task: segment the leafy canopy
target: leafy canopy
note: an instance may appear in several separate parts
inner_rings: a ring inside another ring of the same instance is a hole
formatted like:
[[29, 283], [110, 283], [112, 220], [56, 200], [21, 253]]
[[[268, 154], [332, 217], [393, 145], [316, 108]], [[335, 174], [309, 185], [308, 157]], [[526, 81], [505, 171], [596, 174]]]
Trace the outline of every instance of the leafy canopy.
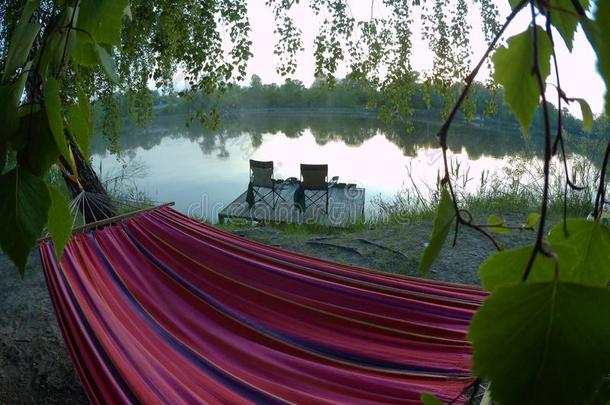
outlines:
[[[65, 82], [69, 77], [80, 83], [87, 77], [91, 80], [101, 77], [91, 67], [97, 64], [111, 79], [115, 74], [111, 46], [120, 44], [124, 11], [128, 1], [83, 0], [60, 2], [59, 7], [43, 1], [26, 0], [20, 7], [13, 4], [14, 21], [3, 22], [3, 32], [10, 41], [3, 42], [6, 58], [3, 62], [2, 80], [0, 90], [3, 95], [0, 110], [6, 124], [0, 142], [0, 149], [3, 167], [9, 148], [17, 155], [16, 165], [5, 173], [0, 172], [0, 207], [4, 213], [0, 230], [0, 246], [18, 266], [22, 276], [29, 253], [46, 226], [54, 241], [56, 252], [60, 255], [70, 234], [72, 222], [67, 200], [56, 190], [48, 187], [43, 180], [52, 164], [61, 156], [70, 164], [74, 164], [66, 134], [74, 134], [73, 140], [87, 149], [90, 132], [89, 96], [85, 95], [82, 83], [77, 91]], [[94, 50], [92, 58], [81, 64], [83, 49]], [[10, 9], [4, 9], [4, 16]], [[65, 111], [70, 112], [68, 120]]]

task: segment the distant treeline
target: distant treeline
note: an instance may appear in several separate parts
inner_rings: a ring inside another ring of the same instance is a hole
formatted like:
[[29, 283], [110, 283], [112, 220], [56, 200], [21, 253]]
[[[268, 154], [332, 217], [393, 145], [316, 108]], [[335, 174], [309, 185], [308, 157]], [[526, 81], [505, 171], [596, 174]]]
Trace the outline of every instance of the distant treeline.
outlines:
[[[182, 98], [177, 95], [161, 95], [153, 91], [153, 109], [157, 114], [186, 112], [213, 106], [223, 115], [239, 110], [314, 109], [337, 110], [348, 110], [356, 112], [375, 114], [380, 113], [383, 120], [383, 112], [393, 108], [381, 93], [372, 88], [369, 83], [348, 78], [338, 80], [332, 87], [321, 81], [315, 81], [310, 87], [306, 87], [299, 80], [288, 80], [283, 84], [263, 84], [258, 76], [253, 75], [248, 86], [236, 86], [230, 89], [219, 98], [212, 99], [204, 95], [196, 95], [189, 99]], [[516, 130], [519, 126], [509, 107], [504, 103], [502, 90], [491, 90], [479, 83], [475, 83], [461, 113], [462, 119], [476, 123], [502, 123], [502, 127], [514, 126]], [[459, 93], [458, 87], [447, 89], [441, 91], [424, 83], [413, 82], [410, 101], [406, 111], [399, 111], [392, 117], [401, 116], [406, 120], [426, 118], [440, 121]], [[602, 116], [596, 118], [592, 129], [587, 133], [582, 129], [582, 121], [566, 112], [562, 121], [563, 129], [573, 135], [586, 135], [596, 137], [607, 133], [610, 127], [608, 117]], [[534, 135], [542, 133], [543, 127], [543, 118], [540, 109], [534, 119], [530, 132]], [[557, 109], [550, 104], [551, 122], [555, 131], [557, 119]]]

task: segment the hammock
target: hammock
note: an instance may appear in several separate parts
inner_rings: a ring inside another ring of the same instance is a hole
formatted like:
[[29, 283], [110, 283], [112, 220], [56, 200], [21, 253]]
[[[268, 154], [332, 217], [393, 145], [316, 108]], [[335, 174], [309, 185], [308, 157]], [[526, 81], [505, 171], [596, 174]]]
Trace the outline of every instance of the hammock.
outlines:
[[39, 247], [49, 290], [63, 337], [91, 403], [306, 403], [419, 403], [420, 392], [432, 393], [445, 401], [465, 402], [460, 393], [472, 382], [470, 346], [465, 337], [470, 318], [486, 294], [476, 288], [391, 275], [315, 259], [250, 241], [201, 224], [167, 207], [152, 210], [100, 230], [74, 235], [67, 245], [60, 263], [56, 262], [51, 241], [43, 241]]

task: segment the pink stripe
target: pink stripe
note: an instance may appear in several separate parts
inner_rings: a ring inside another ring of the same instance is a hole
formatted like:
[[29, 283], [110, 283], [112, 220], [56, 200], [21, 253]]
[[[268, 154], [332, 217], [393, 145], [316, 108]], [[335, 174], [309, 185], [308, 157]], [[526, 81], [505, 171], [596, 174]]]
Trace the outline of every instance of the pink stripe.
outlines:
[[58, 267], [50, 242], [41, 243], [40, 250], [51, 295], [66, 344], [92, 403], [126, 403], [132, 394], [140, 402], [193, 403], [295, 402], [300, 403], [419, 403], [420, 392], [431, 392], [447, 402], [470, 383], [470, 346], [465, 336], [470, 318], [486, 294], [477, 288], [380, 273], [320, 260], [262, 245], [203, 225], [166, 207], [139, 215], [124, 223], [71, 238]]

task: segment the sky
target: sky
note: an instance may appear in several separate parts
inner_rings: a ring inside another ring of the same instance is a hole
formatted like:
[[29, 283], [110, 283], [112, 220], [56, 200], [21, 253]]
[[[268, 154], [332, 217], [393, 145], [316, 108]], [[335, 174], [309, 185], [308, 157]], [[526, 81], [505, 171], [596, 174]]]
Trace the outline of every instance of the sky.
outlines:
[[[558, 45], [557, 53], [559, 60], [562, 86], [568, 97], [587, 99], [594, 113], [598, 114], [602, 111], [605, 86], [595, 67], [596, 61], [594, 53], [580, 28], [575, 37], [574, 49], [571, 55], [556, 32], [554, 36]], [[265, 5], [265, 0], [248, 0], [248, 14], [252, 30], [251, 35], [253, 56], [249, 62], [247, 72], [248, 81], [253, 74], [259, 75], [264, 83], [283, 83], [285, 79], [276, 72], [278, 57], [272, 53], [278, 37], [274, 34], [275, 21], [271, 9]], [[306, 85], [310, 85], [314, 79], [313, 42], [321, 21], [307, 5], [308, 1], [303, 1], [293, 8], [292, 15], [296, 24], [302, 31], [304, 50], [298, 54], [297, 62], [298, 66], [293, 78], [301, 81]], [[412, 30], [413, 54], [411, 61], [414, 69], [421, 72], [428, 71], [432, 68], [432, 52], [428, 49], [428, 45], [422, 38], [419, 16], [415, 15]], [[487, 47], [484, 40], [479, 22], [478, 6], [471, 6], [469, 21], [473, 27], [470, 39], [472, 46], [472, 62], [476, 63]], [[369, 19], [371, 11], [371, 0], [347, 0], [355, 20]], [[524, 9], [507, 31], [505, 39], [522, 31], [528, 26], [530, 14]], [[504, 22], [510, 11], [508, 0], [497, 0], [500, 13], [500, 21]], [[380, 1], [376, 1], [373, 12], [379, 18], [386, 12]], [[556, 100], [556, 93], [552, 86], [548, 86], [548, 96], [551, 101]], [[579, 106], [574, 102], [570, 107], [570, 111], [576, 116], [580, 116]], [[338, 77], [344, 76], [346, 72], [345, 66], [340, 66]], [[480, 81], [484, 80], [488, 72], [481, 70]], [[548, 78], [549, 83], [554, 83], [554, 78]]]

